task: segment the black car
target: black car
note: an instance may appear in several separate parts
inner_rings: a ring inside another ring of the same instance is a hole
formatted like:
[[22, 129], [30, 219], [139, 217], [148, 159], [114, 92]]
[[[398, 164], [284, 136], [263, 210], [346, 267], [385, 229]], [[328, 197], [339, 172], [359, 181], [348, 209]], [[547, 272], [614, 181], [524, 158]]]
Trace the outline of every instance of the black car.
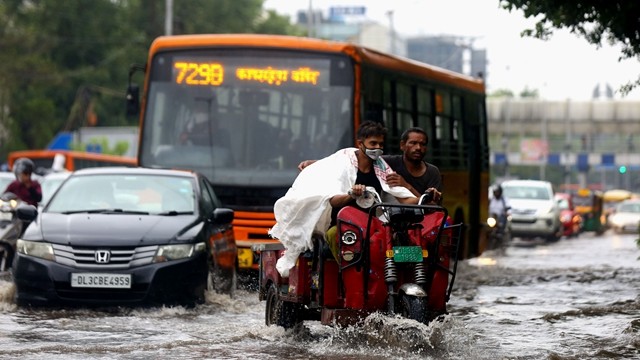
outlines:
[[198, 173], [188, 171], [138, 168], [103, 167], [75, 171], [62, 185], [32, 222], [18, 241], [13, 273], [16, 286], [16, 303], [21, 306], [28, 305], [83, 304], [87, 305], [176, 304], [193, 305], [204, 301], [205, 289], [232, 292], [235, 287], [237, 249], [232, 227], [233, 211], [222, 207], [207, 179]]

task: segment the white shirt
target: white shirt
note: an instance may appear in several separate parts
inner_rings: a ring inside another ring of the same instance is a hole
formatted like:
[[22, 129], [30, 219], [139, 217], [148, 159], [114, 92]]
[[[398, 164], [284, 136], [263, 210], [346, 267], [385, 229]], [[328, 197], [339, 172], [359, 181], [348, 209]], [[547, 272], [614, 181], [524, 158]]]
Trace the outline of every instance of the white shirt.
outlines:
[[491, 199], [489, 205], [489, 214], [499, 214], [497, 215], [505, 214], [507, 213], [507, 209], [511, 207], [508, 200], [503, 194], [500, 199], [492, 198]]

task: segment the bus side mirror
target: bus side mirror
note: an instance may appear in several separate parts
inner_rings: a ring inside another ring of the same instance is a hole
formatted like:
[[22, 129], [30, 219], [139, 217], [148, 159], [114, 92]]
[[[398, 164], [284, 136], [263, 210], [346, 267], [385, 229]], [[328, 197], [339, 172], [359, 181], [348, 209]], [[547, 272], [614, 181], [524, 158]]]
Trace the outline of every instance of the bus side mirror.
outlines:
[[138, 115], [140, 111], [139, 88], [137, 84], [132, 83], [132, 78], [134, 74], [138, 71], [146, 72], [146, 64], [145, 66], [134, 64], [130, 66], [128, 77], [128, 85], [126, 93], [126, 116], [133, 116]]
[[134, 84], [130, 84], [127, 88], [126, 97], [126, 112], [127, 116], [133, 116], [138, 115], [140, 110], [139, 95], [139, 89], [138, 85]]

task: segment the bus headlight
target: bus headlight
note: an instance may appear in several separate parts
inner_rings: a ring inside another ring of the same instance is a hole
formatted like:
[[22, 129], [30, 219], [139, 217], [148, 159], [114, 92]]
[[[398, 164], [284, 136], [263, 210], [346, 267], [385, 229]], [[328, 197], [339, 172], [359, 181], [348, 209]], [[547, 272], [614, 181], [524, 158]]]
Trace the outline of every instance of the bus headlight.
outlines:
[[28, 241], [20, 239], [18, 239], [16, 244], [16, 248], [17, 252], [26, 255], [45, 259], [50, 260], [54, 260], [53, 248], [52, 248], [51, 244], [43, 242]]

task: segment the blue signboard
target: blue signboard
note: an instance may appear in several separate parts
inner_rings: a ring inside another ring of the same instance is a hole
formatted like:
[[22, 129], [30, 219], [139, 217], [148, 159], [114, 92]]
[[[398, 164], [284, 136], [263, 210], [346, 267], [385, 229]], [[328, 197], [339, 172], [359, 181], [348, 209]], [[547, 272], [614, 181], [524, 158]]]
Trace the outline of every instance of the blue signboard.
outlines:
[[353, 15], [365, 15], [366, 9], [366, 7], [362, 6], [356, 6], [352, 7], [331, 7], [330, 10], [330, 17], [350, 16]]

